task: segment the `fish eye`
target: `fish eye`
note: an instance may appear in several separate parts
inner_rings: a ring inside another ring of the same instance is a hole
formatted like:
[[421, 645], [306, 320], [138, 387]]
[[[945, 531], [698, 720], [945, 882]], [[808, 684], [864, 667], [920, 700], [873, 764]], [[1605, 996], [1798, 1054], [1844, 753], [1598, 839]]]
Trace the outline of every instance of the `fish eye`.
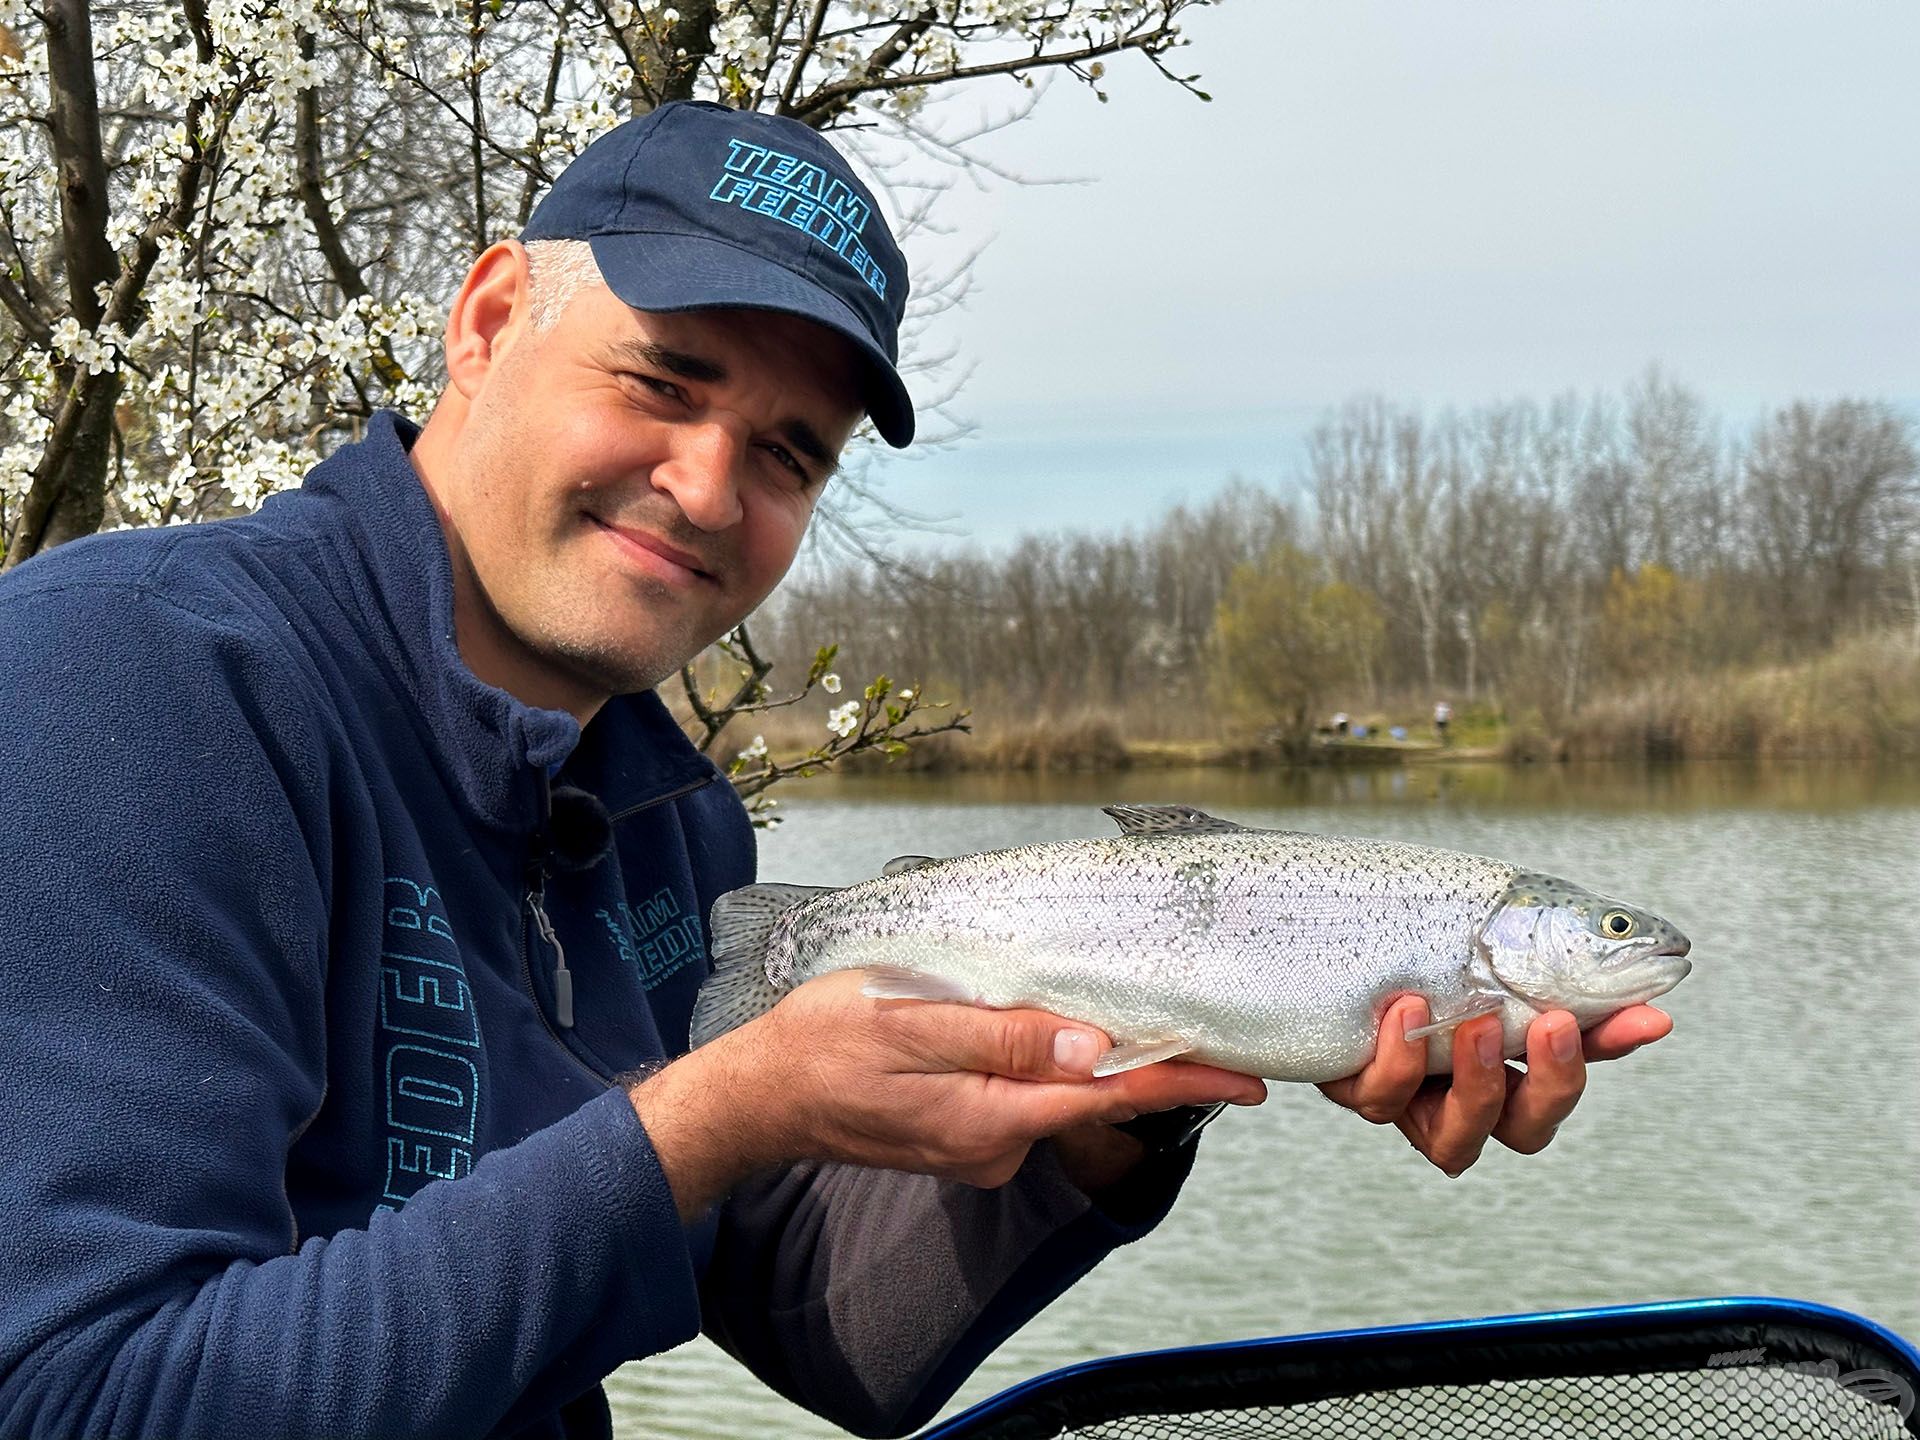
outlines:
[[1603, 933], [1612, 938], [1624, 938], [1632, 933], [1634, 926], [1633, 918], [1623, 911], [1616, 910], [1608, 912], [1604, 917], [1601, 926]]

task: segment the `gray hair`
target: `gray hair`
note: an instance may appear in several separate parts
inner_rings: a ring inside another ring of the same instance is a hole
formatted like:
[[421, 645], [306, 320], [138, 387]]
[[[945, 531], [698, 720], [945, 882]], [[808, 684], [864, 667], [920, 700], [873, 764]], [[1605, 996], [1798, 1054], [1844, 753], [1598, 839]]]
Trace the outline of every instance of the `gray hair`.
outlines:
[[558, 322], [568, 305], [583, 289], [604, 284], [589, 242], [572, 239], [529, 241], [525, 246], [529, 261], [530, 316], [533, 331], [537, 333], [549, 330]]

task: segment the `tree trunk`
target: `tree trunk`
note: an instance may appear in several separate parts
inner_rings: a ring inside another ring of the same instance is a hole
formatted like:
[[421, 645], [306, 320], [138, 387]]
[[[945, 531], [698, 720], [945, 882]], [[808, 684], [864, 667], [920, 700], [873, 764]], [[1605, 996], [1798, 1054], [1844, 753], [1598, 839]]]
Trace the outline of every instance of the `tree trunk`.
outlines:
[[[107, 474], [111, 465], [114, 417], [121, 385], [117, 374], [98, 377], [107, 383], [89, 397], [73, 447], [66, 453], [51, 504], [36, 542], [20, 558], [96, 532], [104, 521]], [[7, 558], [10, 567], [14, 558], [10, 551]]]
[[[97, 290], [119, 278], [120, 262], [107, 238], [108, 196], [89, 10], [85, 0], [53, 0], [45, 12], [50, 100], [47, 121], [57, 167], [64, 258], [72, 317], [88, 330], [98, 329], [106, 315]], [[55, 432], [32, 479], [0, 568], [12, 569], [40, 551], [97, 530], [104, 517], [106, 477], [110, 460], [114, 413], [122, 386], [117, 367], [100, 374], [76, 373]]]
[[79, 373], [30, 485], [11, 534], [5, 537], [6, 546], [0, 572], [11, 570], [43, 550], [96, 531], [104, 519], [106, 479], [110, 461], [115, 411], [122, 386], [116, 370], [96, 374]]

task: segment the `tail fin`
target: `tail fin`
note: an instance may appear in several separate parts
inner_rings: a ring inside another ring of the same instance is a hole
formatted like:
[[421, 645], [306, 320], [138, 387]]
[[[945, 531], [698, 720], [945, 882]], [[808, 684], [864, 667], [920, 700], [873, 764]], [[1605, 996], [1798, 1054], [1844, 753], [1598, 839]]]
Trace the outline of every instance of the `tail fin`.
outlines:
[[776, 921], [787, 911], [834, 888], [759, 883], [726, 893], [717, 899], [710, 914], [714, 968], [699, 993], [692, 1013], [690, 1043], [694, 1049], [770, 1010], [784, 992], [766, 976], [766, 951]]

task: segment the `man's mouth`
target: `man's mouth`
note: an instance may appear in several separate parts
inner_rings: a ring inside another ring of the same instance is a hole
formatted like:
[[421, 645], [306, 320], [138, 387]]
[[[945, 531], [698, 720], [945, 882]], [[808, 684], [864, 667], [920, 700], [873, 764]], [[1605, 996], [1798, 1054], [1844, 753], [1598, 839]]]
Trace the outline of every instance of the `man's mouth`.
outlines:
[[668, 580], [717, 582], [717, 576], [703, 564], [699, 556], [675, 546], [649, 531], [615, 524], [589, 512], [585, 518], [642, 567]]

